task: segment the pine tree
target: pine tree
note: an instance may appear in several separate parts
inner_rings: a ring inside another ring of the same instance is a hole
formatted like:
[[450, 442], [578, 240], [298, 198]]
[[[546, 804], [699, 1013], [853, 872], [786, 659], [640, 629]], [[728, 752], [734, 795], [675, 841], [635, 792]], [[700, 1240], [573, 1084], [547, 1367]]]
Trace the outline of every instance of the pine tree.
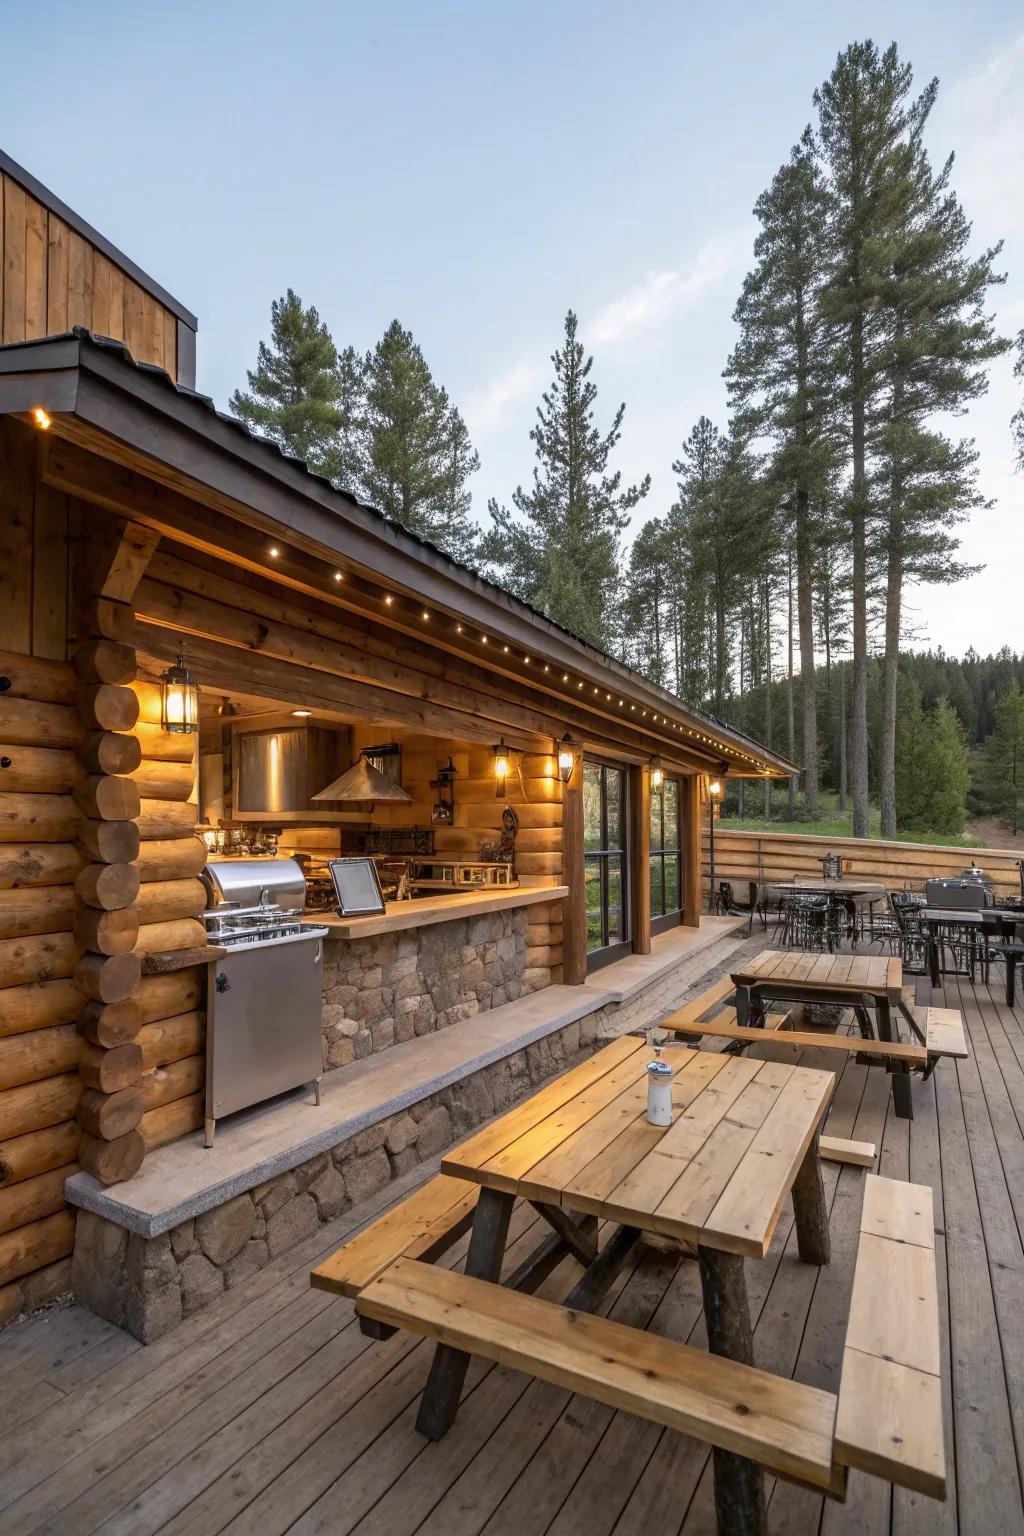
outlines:
[[994, 729], [986, 741], [982, 780], [987, 807], [1008, 825], [1014, 837], [1024, 828], [1024, 695], [1015, 677], [996, 705]]
[[477, 533], [469, 517], [470, 497], [467, 480], [480, 466], [462, 419], [443, 389], [435, 384], [428, 366], [411, 333], [394, 320], [364, 363], [367, 458], [365, 482], [368, 499], [389, 517], [463, 561], [473, 560]]
[[1001, 280], [992, 269], [999, 246], [969, 260], [965, 252], [972, 230], [949, 183], [952, 156], [936, 176], [920, 141], [932, 96], [927, 92], [909, 140], [910, 166], [901, 218], [880, 296], [886, 341], [880, 420], [874, 440], [876, 500], [881, 512], [881, 551], [886, 565], [885, 652], [881, 737], [878, 750], [882, 835], [892, 835], [896, 825], [893, 762], [896, 721], [896, 690], [902, 627], [902, 594], [906, 579], [943, 584], [961, 579], [973, 569], [954, 558], [960, 545], [954, 529], [973, 509], [985, 505], [976, 490], [976, 453], [969, 442], [952, 442], [930, 425], [936, 413], [954, 414], [987, 389], [987, 363], [1010, 345], [996, 336], [986, 308], [990, 288]]
[[[1018, 469], [1024, 470], [1024, 405], [1022, 405], [1012, 418], [1011, 425], [1015, 444]], [[1014, 376], [1019, 379], [1024, 379], [1024, 328], [1016, 336], [1015, 343], [1017, 354], [1014, 366]]]
[[898, 718], [896, 744], [896, 787], [899, 830], [924, 836], [963, 834], [970, 776], [966, 738], [959, 717], [943, 695], [931, 710], [923, 710], [920, 689], [912, 677], [901, 674], [898, 686]]
[[577, 338], [577, 318], [571, 310], [566, 316], [563, 346], [552, 355], [554, 382], [544, 394], [530, 435], [537, 457], [531, 490], [518, 486], [512, 498], [515, 514], [492, 498], [488, 506], [492, 522], [481, 551], [501, 581], [515, 593], [591, 644], [607, 649], [614, 637], [620, 536], [628, 522], [628, 514], [649, 491], [650, 476], [639, 485], [621, 489], [621, 472], [608, 473], [609, 458], [620, 439], [625, 406], [620, 405], [606, 434], [595, 423], [597, 388], [590, 378], [593, 361]]
[[649, 680], [661, 686], [667, 686], [669, 679], [668, 637], [669, 599], [666, 577], [667, 547], [665, 522], [653, 517], [641, 527], [630, 550], [628, 564], [623, 578], [618, 607], [619, 652], [627, 664]]
[[871, 508], [868, 459], [871, 427], [882, 385], [887, 332], [880, 302], [911, 190], [909, 140], [930, 109], [936, 89], [934, 82], [918, 101], [908, 102], [912, 81], [911, 68], [900, 60], [895, 44], [882, 53], [869, 41], [850, 45], [839, 57], [828, 81], [815, 94], [829, 198], [828, 263], [822, 297], [824, 312], [840, 334], [834, 364], [851, 463], [847, 506], [852, 548], [853, 691], [850, 747], [854, 836], [868, 836], [869, 820], [867, 687], [868, 675], [868, 568]]
[[304, 461], [310, 468], [333, 479], [344, 468], [337, 438], [345, 426], [344, 390], [336, 346], [314, 307], [304, 308], [299, 296], [289, 288], [285, 296], [271, 304], [271, 343], [259, 342], [256, 370], [247, 371], [248, 391], [234, 391], [230, 402], [233, 413], [254, 430], [278, 443], [284, 451]]
[[750, 437], [768, 437], [774, 450], [772, 473], [782, 493], [782, 508], [795, 553], [800, 665], [805, 812], [813, 819], [819, 810], [818, 736], [814, 633], [813, 573], [816, 551], [824, 530], [814, 508], [823, 505], [823, 487], [834, 456], [830, 418], [832, 411], [832, 335], [819, 307], [826, 234], [827, 197], [809, 128], [754, 208], [761, 226], [755, 241], [756, 266], [746, 279], [734, 316], [742, 332], [725, 372], [736, 417], [735, 429]]

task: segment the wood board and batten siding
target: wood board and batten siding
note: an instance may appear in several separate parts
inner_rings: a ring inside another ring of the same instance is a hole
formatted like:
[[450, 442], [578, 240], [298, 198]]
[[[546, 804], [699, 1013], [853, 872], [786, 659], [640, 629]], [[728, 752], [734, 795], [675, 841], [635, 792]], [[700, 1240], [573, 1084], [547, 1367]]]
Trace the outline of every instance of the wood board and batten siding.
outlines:
[[[729, 830], [727, 823], [715, 825], [715, 879], [733, 881], [738, 899], [746, 900], [745, 882], [783, 880], [821, 876], [823, 857], [831, 852], [843, 857], [846, 874], [880, 881], [892, 890], [903, 890], [908, 884], [920, 890], [929, 877], [953, 878], [974, 861], [984, 870], [1002, 896], [1021, 893], [1019, 861], [1024, 855], [1024, 842], [1018, 850], [954, 847], [875, 839], [857, 839]], [[702, 882], [706, 892], [710, 873], [707, 829], [702, 827]]]
[[84, 236], [7, 173], [0, 170], [0, 338], [5, 345], [64, 333], [77, 325], [124, 343], [136, 360], [162, 367], [175, 379], [178, 375], [178, 317]]

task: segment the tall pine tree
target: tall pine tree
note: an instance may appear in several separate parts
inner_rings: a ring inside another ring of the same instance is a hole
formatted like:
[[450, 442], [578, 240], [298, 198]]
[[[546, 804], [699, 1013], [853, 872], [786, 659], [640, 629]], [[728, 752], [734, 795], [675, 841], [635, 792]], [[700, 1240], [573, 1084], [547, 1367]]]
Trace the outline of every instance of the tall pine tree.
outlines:
[[819, 779], [813, 583], [814, 566], [824, 528], [814, 509], [824, 505], [823, 488], [835, 455], [832, 431], [832, 333], [818, 306], [826, 239], [827, 196], [808, 129], [754, 208], [761, 227], [754, 244], [756, 266], [746, 278], [734, 317], [742, 334], [725, 370], [738, 431], [747, 437], [768, 437], [773, 449], [772, 474], [779, 487], [784, 520], [795, 552], [800, 668], [805, 811], [811, 819], [819, 813]]
[[1001, 281], [992, 268], [999, 246], [972, 258], [965, 253], [972, 229], [949, 185], [952, 156], [936, 176], [920, 139], [933, 98], [930, 91], [923, 96], [906, 145], [909, 174], [903, 179], [900, 221], [879, 295], [885, 340], [879, 420], [873, 443], [882, 553], [886, 573], [885, 648], [879, 775], [882, 834], [892, 836], [896, 825], [894, 762], [899, 654], [903, 631], [903, 587], [907, 580], [949, 584], [972, 570], [957, 559], [956, 524], [984, 503], [976, 490], [976, 454], [970, 442], [951, 442], [931, 424], [938, 413], [954, 414], [987, 389], [987, 363], [1010, 345], [996, 336], [986, 308], [990, 287]]
[[606, 433], [595, 422], [597, 388], [590, 377], [593, 362], [578, 339], [577, 317], [571, 310], [566, 317], [563, 345], [552, 356], [555, 380], [544, 394], [530, 435], [537, 456], [530, 490], [518, 486], [512, 497], [514, 512], [492, 499], [489, 504], [492, 526], [483, 540], [482, 554], [506, 586], [560, 624], [592, 644], [607, 650], [613, 642], [619, 573], [619, 541], [631, 511], [649, 491], [650, 477], [623, 490], [620, 471], [608, 472], [611, 455], [620, 440], [625, 406], [620, 404]]
[[235, 415], [254, 430], [278, 443], [284, 451], [304, 461], [310, 468], [333, 479], [345, 468], [344, 456], [339, 450], [339, 437], [346, 425], [345, 386], [334, 341], [314, 306], [305, 309], [299, 296], [289, 288], [285, 296], [271, 304], [271, 342], [260, 341], [256, 369], [247, 372], [248, 391], [234, 391], [230, 404]]
[[823, 307], [840, 334], [833, 367], [840, 390], [851, 479], [846, 502], [852, 549], [852, 696], [850, 753], [854, 836], [869, 835], [868, 720], [868, 569], [872, 514], [869, 455], [872, 420], [877, 413], [887, 341], [881, 299], [911, 193], [909, 139], [927, 115], [935, 90], [934, 83], [918, 101], [909, 101], [913, 75], [893, 44], [881, 54], [871, 41], [851, 44], [839, 57], [828, 81], [815, 94], [829, 198], [829, 221]]
[[982, 776], [982, 787], [987, 808], [1005, 822], [1014, 836], [1024, 830], [1024, 696], [1015, 677], [996, 705], [994, 729], [986, 741]]
[[477, 532], [469, 517], [470, 497], [467, 482], [480, 465], [461, 416], [435, 381], [413, 335], [394, 320], [364, 363], [366, 459], [365, 486], [368, 499], [388, 516], [462, 561], [474, 560]]

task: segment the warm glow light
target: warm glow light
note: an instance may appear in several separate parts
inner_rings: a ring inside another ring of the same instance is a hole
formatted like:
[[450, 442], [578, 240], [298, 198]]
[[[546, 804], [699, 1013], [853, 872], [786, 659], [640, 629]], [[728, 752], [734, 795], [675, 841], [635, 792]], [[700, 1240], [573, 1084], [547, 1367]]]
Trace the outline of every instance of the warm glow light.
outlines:
[[507, 777], [508, 771], [508, 761], [507, 757], [499, 755], [495, 760], [495, 768], [496, 776], [503, 781]]
[[718, 797], [722, 791], [722, 786], [720, 781], [714, 778], [709, 785], [709, 792], [712, 797]]
[[307, 709], [296, 709], [291, 712], [292, 716], [298, 718], [308, 718], [312, 716], [312, 711]]
[[423, 610], [421, 616], [424, 621], [429, 620], [430, 615], [428, 610]]
[[333, 574], [333, 578], [336, 583], [340, 583], [343, 579], [343, 573], [340, 571], [335, 571]]
[[481, 644], [486, 645], [488, 642], [488, 638], [485, 634], [481, 638]]
[[650, 781], [651, 789], [655, 791], [660, 791], [664, 783], [664, 771], [660, 759], [652, 759], [651, 766]]
[[503, 653], [506, 654], [509, 652], [509, 646], [504, 644], [503, 649]]
[[462, 634], [463, 630], [463, 626], [460, 624], [456, 624], [456, 633]]
[[576, 745], [567, 731], [556, 745], [558, 774], [563, 784], [568, 783], [572, 775], [575, 764], [575, 751]]
[[51, 416], [40, 406], [33, 409], [32, 416], [35, 423], [41, 430], [48, 430], [51, 425]]
[[199, 728], [198, 707], [198, 684], [185, 665], [183, 648], [179, 653], [178, 662], [164, 673], [161, 680], [161, 723], [164, 730], [174, 734], [196, 734]]
[[277, 559], [280, 555], [280, 549], [276, 546], [271, 546], [268, 552], [270, 557]]

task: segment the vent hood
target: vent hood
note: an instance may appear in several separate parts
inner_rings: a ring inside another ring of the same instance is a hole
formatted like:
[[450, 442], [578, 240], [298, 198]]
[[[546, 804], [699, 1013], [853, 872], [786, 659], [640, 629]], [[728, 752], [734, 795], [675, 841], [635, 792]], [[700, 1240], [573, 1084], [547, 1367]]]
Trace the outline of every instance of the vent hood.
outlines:
[[398, 784], [381, 773], [364, 755], [352, 767], [322, 790], [310, 797], [313, 802], [326, 801], [350, 803], [355, 802], [373, 802], [412, 803], [412, 797]]

